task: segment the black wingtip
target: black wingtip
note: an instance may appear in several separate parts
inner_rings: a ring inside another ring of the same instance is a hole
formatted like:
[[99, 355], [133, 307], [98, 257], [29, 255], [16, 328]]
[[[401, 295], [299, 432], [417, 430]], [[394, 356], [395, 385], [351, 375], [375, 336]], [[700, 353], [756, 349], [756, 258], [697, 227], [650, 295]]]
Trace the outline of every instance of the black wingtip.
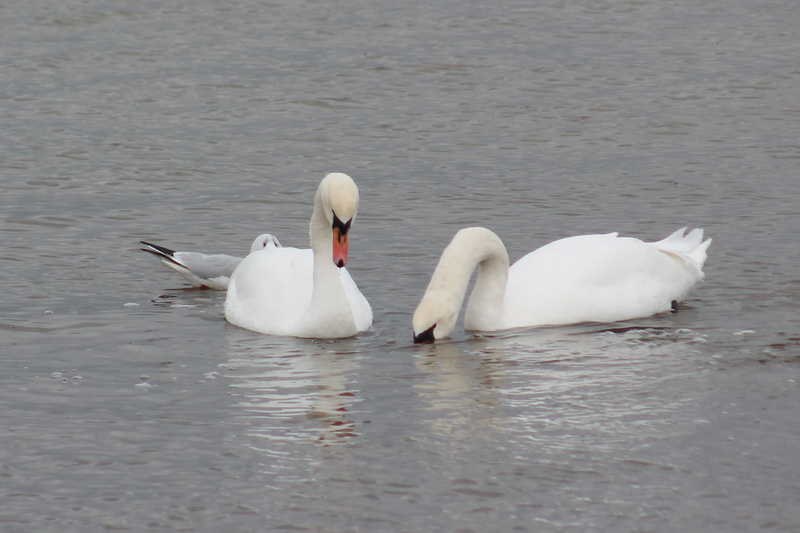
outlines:
[[422, 332], [417, 335], [414, 335], [413, 339], [415, 344], [424, 343], [434, 343], [435, 340], [433, 332], [437, 324], [434, 325]]
[[[168, 248], [158, 245], [145, 241], [138, 241], [142, 244], [160, 252], [165, 255], [172, 257], [176, 252]], [[142, 250], [147, 252], [154, 253], [153, 250], [143, 249]]]

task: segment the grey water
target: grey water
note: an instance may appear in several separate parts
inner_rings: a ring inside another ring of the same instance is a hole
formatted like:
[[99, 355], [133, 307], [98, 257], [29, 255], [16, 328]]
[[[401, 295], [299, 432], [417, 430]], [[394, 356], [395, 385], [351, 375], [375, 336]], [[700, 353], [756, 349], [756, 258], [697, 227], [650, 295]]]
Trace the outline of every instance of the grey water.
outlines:
[[[800, 531], [800, 221], [800, 11], [792, 0], [614, 0], [461, 2], [175, 1], [13, 0], [0, 6], [0, 530], [6, 532], [183, 531], [437, 532], [646, 531]], [[460, 330], [451, 343], [413, 346], [409, 319], [440, 253], [457, 228], [486, 225], [501, 235], [513, 260], [559, 236], [614, 231], [654, 241], [682, 226], [702, 227], [713, 240], [704, 279], [677, 313], [616, 324], [521, 330], [476, 337]], [[347, 171], [361, 187], [361, 208], [352, 232], [349, 270], [375, 310], [372, 330], [351, 340], [319, 341], [263, 336], [225, 324], [223, 292], [193, 289], [136, 246], [141, 238], [176, 249], [244, 254], [257, 233], [274, 232], [285, 245], [305, 247], [313, 191], [328, 171]]]

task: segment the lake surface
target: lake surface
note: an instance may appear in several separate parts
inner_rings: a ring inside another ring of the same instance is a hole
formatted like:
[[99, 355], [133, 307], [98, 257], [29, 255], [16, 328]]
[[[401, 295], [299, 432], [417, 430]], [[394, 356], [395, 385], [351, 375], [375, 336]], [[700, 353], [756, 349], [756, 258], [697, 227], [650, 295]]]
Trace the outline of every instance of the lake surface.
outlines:
[[[794, 0], [469, 2], [220, 2], [31, 0], [0, 5], [0, 280], [0, 530], [6, 532], [172, 531], [455, 532], [800, 531], [800, 88], [800, 13]], [[678, 313], [616, 324], [514, 331], [492, 336], [456, 335], [453, 341], [430, 346], [411, 345], [410, 319], [443, 247], [458, 228], [469, 225], [488, 225], [502, 237], [513, 260], [559, 236], [616, 231], [654, 241], [685, 225], [702, 227], [713, 240], [703, 281]], [[352, 231], [349, 270], [375, 309], [372, 331], [349, 340], [318, 341], [262, 336], [225, 324], [222, 292], [192, 289], [136, 246], [141, 238], [177, 249], [244, 254], [257, 233], [274, 232], [285, 245], [305, 247], [313, 191], [326, 171], [347, 171], [361, 188], [361, 209]]]

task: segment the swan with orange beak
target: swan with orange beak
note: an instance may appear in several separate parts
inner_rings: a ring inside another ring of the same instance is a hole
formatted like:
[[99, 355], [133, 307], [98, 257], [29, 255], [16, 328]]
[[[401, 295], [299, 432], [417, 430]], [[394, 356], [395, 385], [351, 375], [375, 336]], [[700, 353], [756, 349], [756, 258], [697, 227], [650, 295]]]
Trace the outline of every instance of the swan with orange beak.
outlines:
[[253, 252], [242, 261], [231, 277], [225, 304], [225, 317], [232, 324], [266, 334], [313, 338], [338, 338], [352, 336], [369, 328], [372, 322], [372, 309], [344, 266], [348, 262], [350, 229], [358, 211], [359, 195], [358, 188], [350, 176], [342, 173], [330, 173], [321, 181], [314, 197], [314, 205], [309, 227], [311, 250], [285, 247]]

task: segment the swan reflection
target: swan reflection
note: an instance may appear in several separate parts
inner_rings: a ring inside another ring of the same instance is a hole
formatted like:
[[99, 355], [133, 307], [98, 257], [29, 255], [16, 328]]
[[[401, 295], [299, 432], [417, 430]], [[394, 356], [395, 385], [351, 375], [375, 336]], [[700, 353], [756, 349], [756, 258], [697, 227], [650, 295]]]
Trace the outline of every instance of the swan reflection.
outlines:
[[246, 424], [245, 435], [256, 438], [251, 445], [271, 453], [280, 453], [283, 444], [313, 441], [325, 445], [340, 443], [358, 437], [358, 430], [349, 413], [351, 407], [358, 399], [353, 377], [358, 365], [356, 361], [352, 343], [347, 341], [331, 342], [244, 335], [230, 335], [228, 361], [225, 365], [224, 374], [236, 400], [235, 404], [240, 410], [240, 420]]
[[498, 390], [504, 386], [507, 365], [501, 354], [496, 354], [490, 349], [472, 347], [483, 343], [466, 343], [445, 342], [429, 345], [415, 357], [415, 365], [421, 371], [429, 375], [430, 379], [415, 384], [416, 393], [425, 403], [427, 412], [422, 416], [434, 432], [459, 440], [473, 440], [481, 434], [487, 435], [486, 430], [503, 424], [503, 412]]
[[579, 326], [515, 331], [463, 341], [431, 345], [416, 355], [416, 366], [432, 377], [416, 385], [417, 394], [427, 405], [429, 426], [435, 431], [450, 438], [480, 440], [484, 434], [535, 442], [545, 448], [590, 448], [597, 451], [667, 432], [681, 431], [674, 424], [675, 412], [687, 410], [696, 399], [685, 393], [680, 384], [688, 362], [693, 365], [702, 346], [695, 332], [665, 326], [639, 327], [585, 325]]

